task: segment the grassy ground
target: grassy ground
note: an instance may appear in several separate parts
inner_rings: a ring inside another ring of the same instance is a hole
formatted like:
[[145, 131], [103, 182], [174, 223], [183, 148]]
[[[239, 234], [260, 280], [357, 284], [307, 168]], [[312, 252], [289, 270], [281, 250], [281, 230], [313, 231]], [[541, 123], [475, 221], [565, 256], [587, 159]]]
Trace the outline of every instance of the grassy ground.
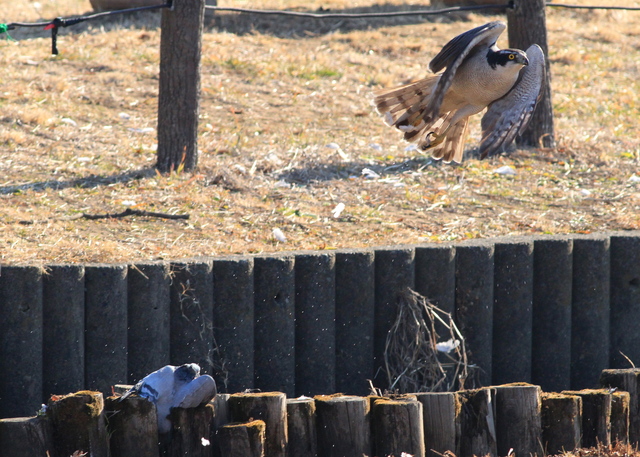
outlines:
[[[568, 233], [640, 228], [640, 193], [636, 176], [639, 160], [640, 12], [547, 10], [557, 149], [525, 149], [484, 162], [471, 158], [460, 166], [439, 164], [407, 148], [399, 133], [384, 125], [369, 104], [373, 88], [393, 86], [425, 75], [430, 58], [455, 34], [498, 17], [473, 14], [427, 20], [418, 18], [377, 21], [303, 21], [221, 14], [208, 22], [203, 47], [199, 170], [195, 174], [180, 173], [162, 177], [154, 172], [159, 49], [158, 13], [91, 23], [63, 30], [59, 39], [60, 56], [51, 56], [47, 32], [21, 29], [11, 33], [18, 41], [0, 41], [0, 124], [0, 263], [31, 263], [120, 261], [302, 249], [325, 249], [454, 240], [512, 234]], [[15, 0], [4, 7], [1, 22], [37, 20], [89, 12], [88, 0]], [[424, 8], [395, 0], [382, 4], [333, 0], [299, 3], [292, 0], [262, 0], [258, 3], [237, 1], [233, 6], [370, 11]], [[188, 215], [189, 220], [169, 220], [146, 217], [88, 220], [81, 215], [122, 212], [125, 208]], [[479, 142], [479, 115], [472, 126], [467, 147], [471, 151]], [[496, 168], [511, 166], [516, 175], [497, 175]], [[639, 5], [631, 0], [610, 1], [614, 5]], [[283, 243], [272, 234], [277, 227], [287, 239]], [[366, 168], [380, 175], [369, 179], [361, 172]], [[338, 218], [333, 211], [340, 202], [346, 206]], [[498, 44], [507, 47], [506, 36]]]

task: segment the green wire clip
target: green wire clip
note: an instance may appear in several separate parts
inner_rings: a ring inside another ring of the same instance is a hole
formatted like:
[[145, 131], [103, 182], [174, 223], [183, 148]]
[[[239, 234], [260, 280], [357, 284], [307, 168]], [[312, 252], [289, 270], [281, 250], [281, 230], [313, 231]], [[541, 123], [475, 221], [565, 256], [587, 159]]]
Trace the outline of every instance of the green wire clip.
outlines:
[[0, 24], [0, 34], [6, 33], [7, 39], [14, 41], [16, 41], [9, 35], [8, 30], [9, 32], [9, 27], [7, 24], [1, 23]]

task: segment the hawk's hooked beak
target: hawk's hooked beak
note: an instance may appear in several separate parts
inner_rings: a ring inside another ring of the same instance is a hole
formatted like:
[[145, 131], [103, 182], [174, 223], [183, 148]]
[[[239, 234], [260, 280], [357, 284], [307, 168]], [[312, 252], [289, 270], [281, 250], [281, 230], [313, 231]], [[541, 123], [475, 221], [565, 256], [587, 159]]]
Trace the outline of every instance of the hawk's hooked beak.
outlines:
[[529, 64], [529, 60], [526, 55], [522, 54], [519, 54], [517, 57], [517, 62], [522, 64], [522, 65], [526, 66]]

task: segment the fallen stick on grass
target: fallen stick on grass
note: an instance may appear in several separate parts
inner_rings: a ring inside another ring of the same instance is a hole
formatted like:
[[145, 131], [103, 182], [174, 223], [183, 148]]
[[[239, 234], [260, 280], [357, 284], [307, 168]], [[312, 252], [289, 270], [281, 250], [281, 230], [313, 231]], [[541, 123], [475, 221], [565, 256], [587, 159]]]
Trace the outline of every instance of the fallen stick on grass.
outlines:
[[91, 220], [115, 218], [121, 218], [129, 216], [141, 216], [154, 217], [166, 219], [189, 219], [190, 216], [187, 214], [172, 214], [153, 212], [142, 210], [138, 210], [127, 208], [126, 210], [120, 213], [92, 214], [83, 213], [80, 217]]

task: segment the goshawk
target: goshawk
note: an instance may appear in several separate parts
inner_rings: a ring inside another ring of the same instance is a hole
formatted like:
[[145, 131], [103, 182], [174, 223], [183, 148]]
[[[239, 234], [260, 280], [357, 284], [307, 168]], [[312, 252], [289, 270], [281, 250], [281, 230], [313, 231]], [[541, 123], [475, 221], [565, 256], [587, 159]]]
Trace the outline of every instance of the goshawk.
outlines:
[[482, 137], [480, 148], [481, 158], [501, 152], [527, 127], [541, 94], [541, 89], [545, 76], [545, 62], [543, 50], [536, 43], [524, 51], [516, 49], [499, 49], [496, 45], [497, 38], [506, 28], [506, 23], [499, 21], [494, 21], [466, 32], [450, 40], [431, 61], [428, 68], [436, 74], [446, 68], [444, 72], [396, 88], [381, 90], [374, 93], [375, 106], [388, 124], [402, 131], [407, 142], [415, 142], [422, 151], [430, 150], [433, 157], [448, 162], [461, 162], [469, 117], [489, 107], [481, 121]]

